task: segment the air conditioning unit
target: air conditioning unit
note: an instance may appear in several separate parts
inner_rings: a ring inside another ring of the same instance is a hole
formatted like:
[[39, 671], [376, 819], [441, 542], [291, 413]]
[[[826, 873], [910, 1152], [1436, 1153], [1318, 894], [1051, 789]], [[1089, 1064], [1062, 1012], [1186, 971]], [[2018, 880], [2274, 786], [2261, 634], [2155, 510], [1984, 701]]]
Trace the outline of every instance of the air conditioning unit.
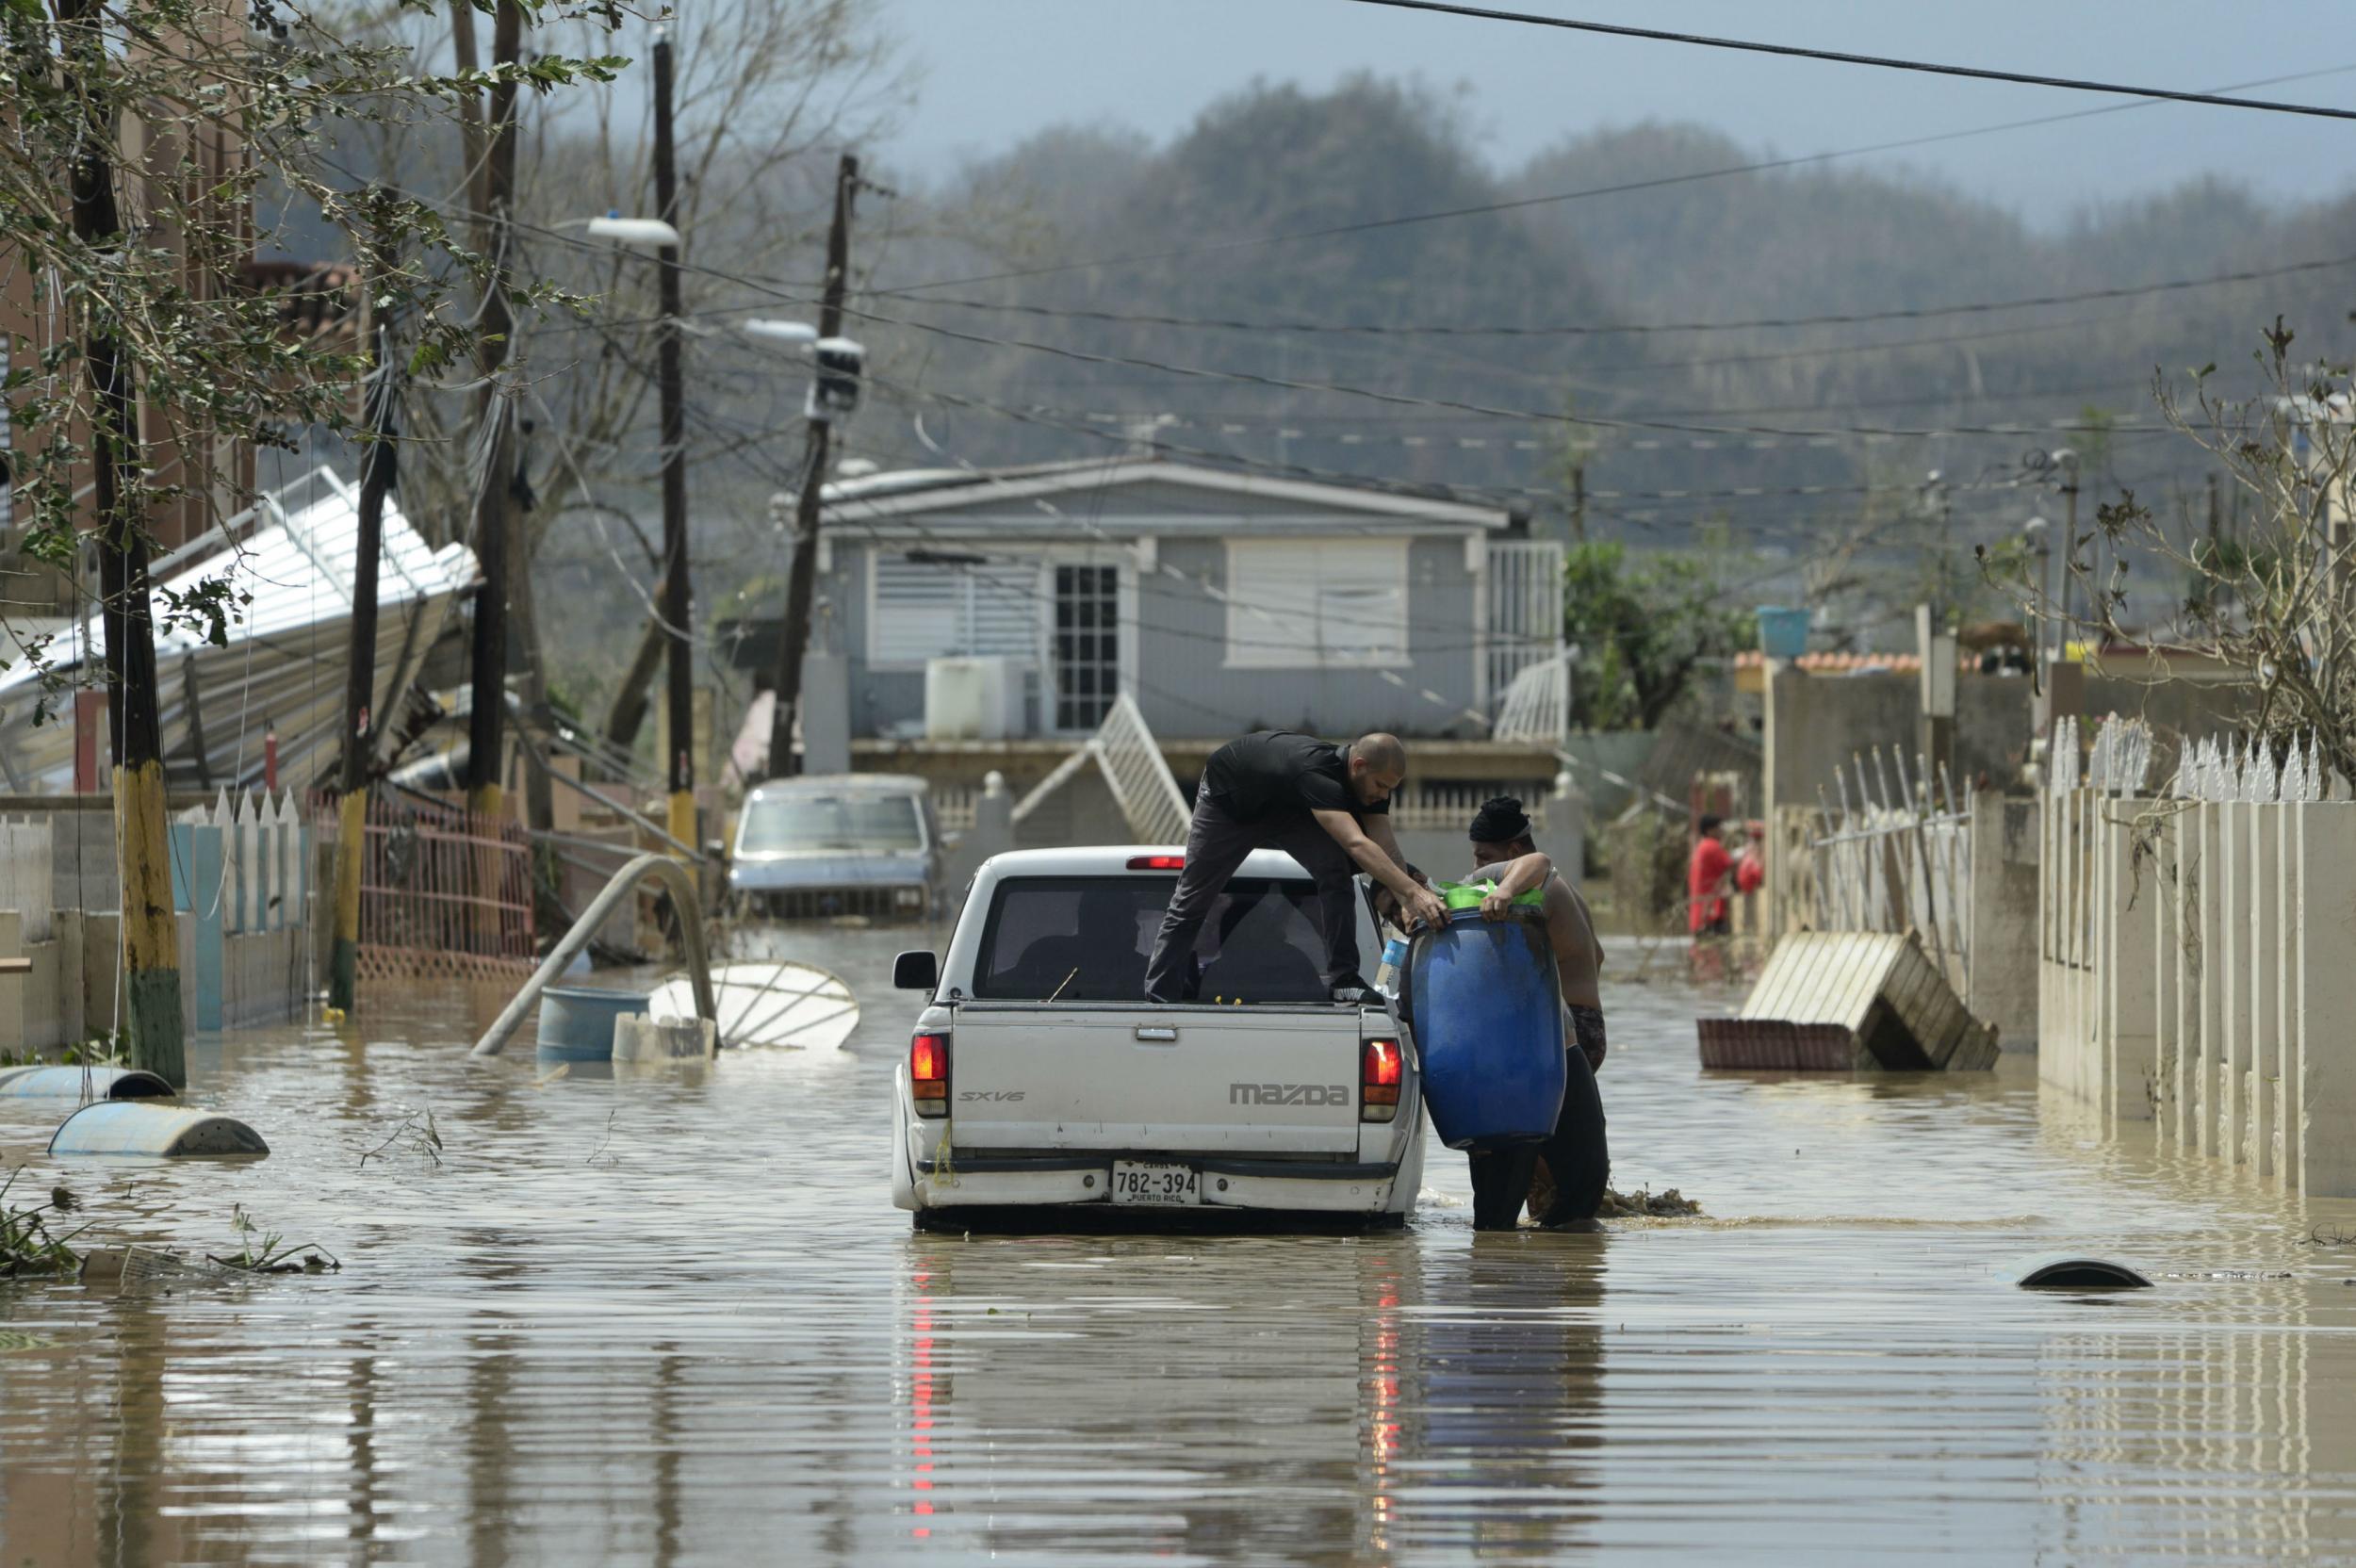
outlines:
[[1023, 731], [1024, 669], [1015, 662], [999, 656], [929, 659], [925, 665], [924, 734], [929, 741], [997, 741], [1018, 736]]

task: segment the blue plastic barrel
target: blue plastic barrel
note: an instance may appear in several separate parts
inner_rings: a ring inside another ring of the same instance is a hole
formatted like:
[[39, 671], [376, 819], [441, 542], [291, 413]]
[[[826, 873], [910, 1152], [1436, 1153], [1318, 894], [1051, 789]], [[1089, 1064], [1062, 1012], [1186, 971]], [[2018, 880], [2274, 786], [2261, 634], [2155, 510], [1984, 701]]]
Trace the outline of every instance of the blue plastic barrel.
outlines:
[[1542, 919], [1532, 912], [1501, 922], [1483, 921], [1477, 909], [1452, 911], [1448, 926], [1417, 933], [1411, 945], [1403, 1006], [1414, 1031], [1421, 1070], [1422, 1094], [1436, 1131], [1450, 1149], [1479, 1149], [1536, 1141], [1553, 1131], [1565, 1088], [1563, 1020], [1553, 955]]
[[50, 1064], [0, 1070], [0, 1097], [56, 1097], [78, 1099], [86, 1092], [95, 1098], [120, 1100], [170, 1097], [174, 1093], [168, 1082], [157, 1075], [143, 1070]]
[[270, 1152], [264, 1139], [249, 1125], [224, 1115], [178, 1108], [136, 1101], [99, 1101], [84, 1106], [62, 1122], [50, 1142], [49, 1152], [54, 1155], [181, 1156], [264, 1155]]
[[1788, 660], [1799, 658], [1808, 651], [1808, 640], [1812, 622], [1812, 612], [1805, 608], [1794, 609], [1760, 606], [1757, 610], [1762, 653], [1768, 658]]
[[612, 1059], [614, 1021], [624, 1013], [646, 1013], [650, 992], [605, 988], [548, 986], [540, 994], [535, 1055], [541, 1061], [597, 1062]]

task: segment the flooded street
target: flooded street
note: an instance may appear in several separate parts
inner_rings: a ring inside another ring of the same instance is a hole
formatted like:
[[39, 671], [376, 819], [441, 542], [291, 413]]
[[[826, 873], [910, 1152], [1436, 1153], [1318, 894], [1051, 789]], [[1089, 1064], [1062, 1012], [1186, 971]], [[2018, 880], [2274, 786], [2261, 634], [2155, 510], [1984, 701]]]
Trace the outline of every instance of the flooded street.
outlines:
[[[1352, 1237], [917, 1235], [888, 1201], [886, 1087], [912, 1007], [881, 985], [895, 935], [844, 933], [800, 951], [849, 978], [868, 1009], [853, 1052], [729, 1055], [702, 1079], [543, 1076], [525, 1043], [487, 1065], [465, 1059], [478, 1019], [462, 1004], [372, 1006], [361, 1026], [252, 1033], [194, 1050], [195, 1099], [251, 1119], [274, 1152], [250, 1165], [53, 1163], [40, 1152], [61, 1106], [0, 1100], [0, 1150], [41, 1185], [70, 1179], [103, 1241], [229, 1250], [233, 1210], [339, 1256], [342, 1272], [150, 1292], [0, 1284], [0, 1560], [41, 1564], [381, 1560], [444, 1562], [1515, 1562], [1598, 1548], [1693, 1561], [1758, 1554], [1840, 1560], [2336, 1561], [2356, 1551], [2356, 1246], [2300, 1245], [2312, 1231], [2356, 1233], [2356, 1204], [2299, 1204], [2201, 1159], [2160, 1158], [2143, 1128], [2115, 1138], [2039, 1091], [2031, 1060], [1979, 1077], [1816, 1081], [1699, 1073], [1691, 1019], [1731, 999], [1670, 985], [1608, 988], [1613, 1047], [1602, 1076], [1618, 1188], [1677, 1186], [1706, 1207], [1701, 1220], [1614, 1222], [1607, 1235], [1473, 1235], [1464, 1160], [1433, 1149], [1425, 1204], [1404, 1233]], [[2036, 1255], [2080, 1248], [2137, 1264], [2158, 1288], [2109, 1297], [2026, 1294], [2011, 1282]], [[432, 1108], [441, 1163], [400, 1145], [362, 1163], [411, 1113]]]

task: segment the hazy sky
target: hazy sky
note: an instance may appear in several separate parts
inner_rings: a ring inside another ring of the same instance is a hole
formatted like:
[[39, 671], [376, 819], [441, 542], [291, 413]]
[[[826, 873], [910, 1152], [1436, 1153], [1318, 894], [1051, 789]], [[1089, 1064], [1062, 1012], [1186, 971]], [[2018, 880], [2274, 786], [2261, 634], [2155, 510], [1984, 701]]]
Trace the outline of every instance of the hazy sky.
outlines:
[[[1650, 118], [1696, 120], [1785, 155], [1834, 150], [2120, 102], [2054, 90], [1971, 82], [1388, 10], [1341, 0], [879, 0], [924, 75], [894, 153], [901, 164], [931, 176], [1057, 122], [1120, 122], [1163, 139], [1184, 129], [1206, 104], [1260, 77], [1322, 88], [1354, 70], [1418, 78], [1462, 98], [1492, 164], [1510, 165], [1568, 133]], [[1772, 7], [1734, 0], [1497, 0], [1509, 9], [2194, 90], [2343, 66], [2348, 71], [2250, 93], [2356, 108], [2356, 37], [2345, 0], [2245, 0], [2230, 8], [2181, 0], [1796, 0]], [[2164, 104], [2066, 124], [2011, 131], [1848, 162], [1855, 167], [1906, 161], [2047, 221], [2084, 203], [2153, 188], [2208, 170], [2246, 176], [2275, 195], [2332, 194], [2356, 182], [2356, 122]]]

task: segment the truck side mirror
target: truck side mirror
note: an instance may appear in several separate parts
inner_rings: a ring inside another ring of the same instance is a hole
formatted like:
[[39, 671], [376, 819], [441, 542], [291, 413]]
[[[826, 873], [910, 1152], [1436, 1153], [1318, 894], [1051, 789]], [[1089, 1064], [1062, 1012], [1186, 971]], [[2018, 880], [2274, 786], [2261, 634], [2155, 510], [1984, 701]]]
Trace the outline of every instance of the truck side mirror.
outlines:
[[937, 988], [939, 981], [939, 966], [936, 955], [929, 951], [913, 950], [901, 953], [895, 957], [893, 969], [893, 986], [898, 989], [931, 991]]

